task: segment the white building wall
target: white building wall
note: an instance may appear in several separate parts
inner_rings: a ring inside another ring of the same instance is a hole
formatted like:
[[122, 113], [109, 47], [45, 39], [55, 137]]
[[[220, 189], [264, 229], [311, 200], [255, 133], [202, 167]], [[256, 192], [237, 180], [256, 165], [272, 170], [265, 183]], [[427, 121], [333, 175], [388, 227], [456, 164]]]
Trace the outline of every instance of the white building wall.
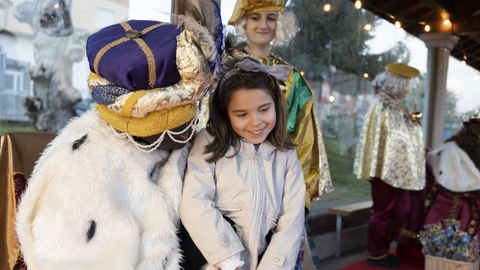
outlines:
[[14, 36], [10, 34], [6, 34], [0, 33], [0, 41], [1, 51], [6, 54], [9, 59], [13, 59], [25, 62], [33, 63], [34, 58], [33, 54], [33, 50], [32, 35], [27, 35], [19, 34]]
[[[72, 0], [72, 22], [75, 27], [87, 30], [89, 33], [93, 33], [106, 26], [121, 22], [128, 19], [128, 0], [122, 1], [111, 1], [105, 0], [101, 1], [93, 0]], [[87, 77], [90, 72], [87, 60], [85, 56], [81, 61], [73, 64], [72, 81], [72, 86], [79, 90], [84, 98], [89, 97], [89, 94], [87, 84]]]
[[7, 11], [2, 9], [0, 9], [0, 29], [5, 29], [7, 21]]
[[[72, 13], [71, 11], [73, 25], [77, 28], [81, 28], [93, 33], [106, 26], [124, 21], [128, 19], [128, 12], [129, 6], [128, 1], [91, 0], [72, 0]], [[103, 18], [97, 18], [103, 14], [108, 14], [112, 16], [103, 16]]]
[[30, 26], [26, 23], [22, 23], [17, 20], [14, 15], [15, 13], [15, 7], [19, 4], [23, 2], [22, 0], [10, 0], [11, 4], [12, 2], [12, 7], [6, 10], [6, 22], [5, 29], [15, 34], [15, 35], [19, 34], [24, 35], [31, 35], [33, 32]]
[[128, 18], [132, 19], [153, 20], [166, 22], [170, 22], [170, 17], [172, 6], [172, 0], [136, 0], [134, 1], [129, 1], [129, 11]]

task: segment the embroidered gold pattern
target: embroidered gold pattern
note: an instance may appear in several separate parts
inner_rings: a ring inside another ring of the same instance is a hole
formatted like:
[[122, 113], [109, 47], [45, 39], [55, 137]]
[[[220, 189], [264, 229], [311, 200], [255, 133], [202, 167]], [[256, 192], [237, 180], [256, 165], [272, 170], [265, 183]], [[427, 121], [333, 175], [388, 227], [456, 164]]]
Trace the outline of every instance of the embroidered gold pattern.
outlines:
[[112, 48], [130, 40], [134, 40], [138, 45], [144, 53], [146, 57], [148, 66], [149, 86], [153, 88], [157, 80], [156, 71], [155, 59], [152, 50], [148, 46], [141, 38], [144, 35], [151, 31], [156, 29], [165, 24], [166, 23], [161, 23], [155, 24], [146, 28], [141, 31], [135, 30], [126, 22], [119, 23], [126, 32], [126, 37], [123, 37], [108, 44], [103, 47], [97, 54], [94, 60], [94, 69], [95, 73], [99, 74], [99, 63], [101, 59], [106, 52]]
[[437, 194], [439, 188], [437, 182], [434, 182], [431, 187], [426, 196], [424, 203], [424, 214], [427, 215], [432, 205], [432, 201], [436, 198]]
[[148, 74], [149, 82], [149, 86], [153, 88], [155, 84], [157, 79], [156, 73], [156, 69], [155, 60], [153, 53], [146, 43], [141, 39], [134, 39], [134, 40], [139, 46], [145, 54], [145, 55], [147, 59], [148, 69], [149, 76]]
[[128, 30], [133, 30], [130, 25], [126, 22], [121, 22], [120, 25], [124, 28], [125, 32], [130, 31]]
[[159, 23], [148, 27], [141, 31], [142, 35], [144, 35], [151, 31], [156, 29], [165, 24], [167, 23]]
[[452, 199], [452, 204], [449, 213], [448, 218], [453, 220], [457, 212], [459, 207], [460, 201], [459, 195], [454, 195]]
[[417, 123], [411, 121], [408, 110], [399, 100], [384, 93], [380, 93], [371, 106], [365, 117], [362, 130], [357, 147], [356, 156], [354, 163], [354, 173], [358, 178], [367, 179], [374, 177], [378, 177], [391, 186], [409, 190], [420, 190], [424, 188], [425, 184], [425, 164], [424, 145], [422, 127]]
[[[455, 219], [459, 220], [459, 208], [460, 200], [467, 202], [471, 209], [471, 218], [467, 225], [466, 232], [473, 237], [476, 233], [479, 223], [479, 214], [476, 199], [479, 194], [474, 192], [475, 193], [464, 193], [460, 195], [458, 194], [453, 195], [452, 200], [452, 204], [449, 210], [448, 218]], [[439, 184], [434, 181], [431, 187], [426, 196], [424, 203], [424, 211], [425, 217], [429, 212], [431, 207], [438, 193], [439, 189]]]
[[[470, 222], [469, 221], [467, 232], [473, 237], [476, 233], [478, 229], [479, 221], [479, 215], [476, 196], [468, 196], [466, 195], [471, 195], [469, 194], [465, 195], [469, 200], [469, 203], [471, 208], [471, 212], [472, 214]], [[477, 195], [478, 197], [478, 192]]]
[[412, 231], [408, 230], [404, 228], [400, 228], [398, 231], [398, 233], [399, 235], [413, 239], [417, 239], [418, 241], [419, 237], [419, 234], [416, 233]]
[[98, 71], [100, 61], [103, 56], [107, 51], [116, 46], [130, 40], [129, 38], [125, 37], [123, 37], [108, 44], [103, 47], [97, 54], [94, 60], [94, 69], [95, 73], [99, 74], [99, 69]]

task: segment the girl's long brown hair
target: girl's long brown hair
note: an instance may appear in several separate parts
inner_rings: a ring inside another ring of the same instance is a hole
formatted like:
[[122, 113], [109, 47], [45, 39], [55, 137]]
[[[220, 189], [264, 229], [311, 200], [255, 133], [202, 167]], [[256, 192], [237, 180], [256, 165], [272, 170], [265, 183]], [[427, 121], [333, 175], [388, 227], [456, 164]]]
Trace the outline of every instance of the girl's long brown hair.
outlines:
[[287, 125], [286, 104], [276, 79], [265, 73], [261, 72], [251, 72], [240, 70], [234, 70], [227, 73], [214, 92], [210, 97], [209, 104], [209, 118], [206, 129], [214, 138], [212, 142], [205, 147], [205, 154], [211, 153], [210, 157], [206, 160], [209, 162], [215, 162], [225, 156], [229, 147], [233, 146], [235, 150], [235, 156], [238, 152], [240, 147], [240, 138], [233, 130], [228, 115], [228, 105], [234, 92], [241, 89], [262, 89], [272, 97], [276, 114], [276, 123], [273, 129], [267, 137], [267, 140], [279, 150], [284, 151], [291, 149], [295, 146], [291, 141], [287, 133]]

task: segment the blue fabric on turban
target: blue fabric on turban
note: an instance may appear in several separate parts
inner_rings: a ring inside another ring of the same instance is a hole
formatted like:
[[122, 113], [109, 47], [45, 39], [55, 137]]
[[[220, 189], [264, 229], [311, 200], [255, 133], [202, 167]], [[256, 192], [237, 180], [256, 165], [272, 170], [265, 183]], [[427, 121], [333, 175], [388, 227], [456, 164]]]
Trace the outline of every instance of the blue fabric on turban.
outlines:
[[[139, 37], [139, 39], [143, 40], [153, 53], [156, 70], [156, 78], [155, 85], [149, 85], [148, 79], [146, 79], [146, 74], [149, 74], [146, 55], [134, 39], [129, 40], [111, 48], [101, 57], [98, 66], [98, 74], [110, 82], [114, 85], [122, 86], [131, 91], [142, 89], [146, 90], [154, 88], [165, 87], [178, 83], [180, 80], [180, 75], [176, 66], [176, 46], [177, 44], [176, 37], [184, 30], [176, 25], [169, 24], [165, 24]], [[98, 53], [107, 45], [128, 35], [125, 30], [119, 23], [111, 26], [104, 28], [90, 36], [87, 41], [87, 57], [89, 61], [91, 71], [95, 73], [94, 61]], [[141, 31], [148, 27], [160, 23], [155, 21], [131, 20], [127, 22], [134, 30]]]

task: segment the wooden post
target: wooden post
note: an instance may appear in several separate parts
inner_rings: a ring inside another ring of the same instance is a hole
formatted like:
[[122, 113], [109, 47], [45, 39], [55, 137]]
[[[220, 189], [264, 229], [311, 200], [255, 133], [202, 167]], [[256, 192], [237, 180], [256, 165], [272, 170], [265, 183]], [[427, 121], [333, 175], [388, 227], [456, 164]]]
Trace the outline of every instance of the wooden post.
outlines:
[[447, 91], [446, 84], [448, 72], [448, 65], [450, 53], [459, 38], [449, 33], [425, 33], [420, 35], [420, 39], [424, 41], [428, 49], [427, 80], [424, 103], [424, 118], [422, 122], [426, 147], [434, 148], [440, 145], [444, 142], [444, 127]]

